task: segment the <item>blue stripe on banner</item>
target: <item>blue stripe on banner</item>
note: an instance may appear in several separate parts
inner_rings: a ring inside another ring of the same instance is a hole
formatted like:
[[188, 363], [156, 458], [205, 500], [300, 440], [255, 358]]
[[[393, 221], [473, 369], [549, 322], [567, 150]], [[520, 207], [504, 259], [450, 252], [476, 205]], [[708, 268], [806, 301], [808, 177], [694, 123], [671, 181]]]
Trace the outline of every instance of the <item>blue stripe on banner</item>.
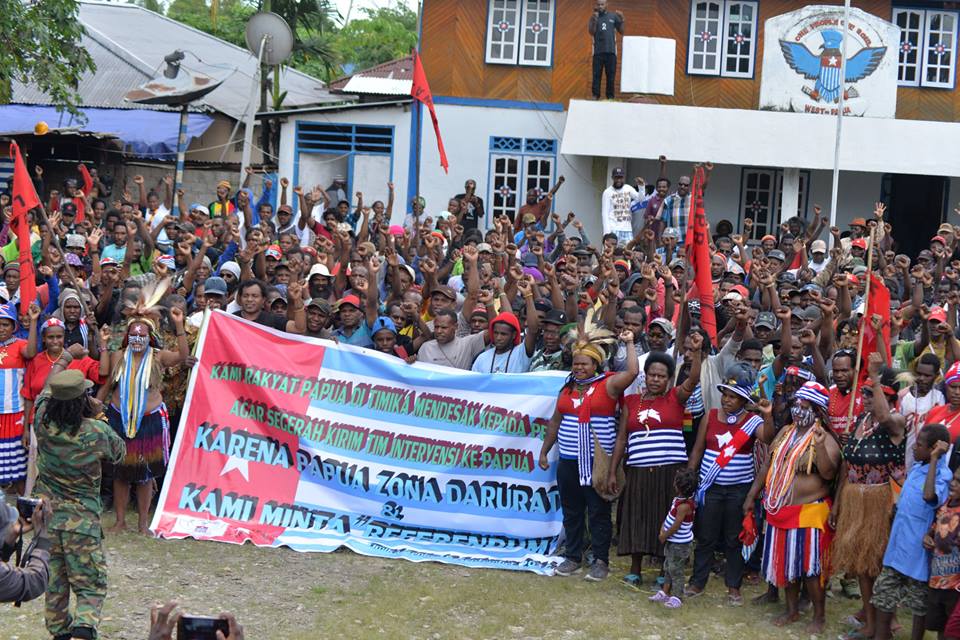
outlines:
[[396, 358], [394, 362], [377, 358], [370, 358], [345, 350], [328, 348], [324, 352], [322, 367], [324, 371], [337, 371], [374, 378], [382, 378], [386, 381], [399, 380], [419, 390], [446, 390], [467, 389], [476, 394], [495, 394], [556, 397], [565, 381], [565, 374], [547, 373], [501, 374], [482, 374], [449, 368], [413, 367]]
[[[510, 468], [502, 469], [462, 467], [443, 467], [427, 463], [423, 463], [400, 458], [393, 458], [356, 451], [335, 448], [325, 443], [321, 449], [316, 443], [300, 438], [300, 445], [302, 449], [316, 453], [321, 453], [329, 450], [344, 451], [346, 455], [341, 456], [364, 462], [380, 463], [399, 470], [415, 470], [436, 473], [445, 473], [458, 476], [481, 477], [487, 479], [492, 477], [516, 479], [521, 482], [552, 482], [555, 477], [555, 472], [541, 470], [537, 463], [539, 452], [533, 454], [533, 469], [529, 472]], [[310, 476], [302, 473], [301, 478], [305, 480]]]
[[[440, 486], [439, 502], [434, 502], [374, 493], [375, 477], [370, 478], [370, 492], [345, 486], [335, 481], [327, 481], [302, 474], [300, 480], [301, 485], [306, 484], [316, 485], [324, 491], [331, 491], [375, 502], [391, 501], [401, 506], [422, 509], [427, 511], [448, 513], [455, 509], [457, 514], [462, 514], [489, 517], [550, 522], [556, 519], [555, 513], [559, 510], [559, 495], [555, 494], [551, 499], [547, 490], [547, 499], [554, 503], [545, 505], [551, 511], [539, 513], [526, 511], [499, 509], [487, 509], [471, 504], [466, 504], [462, 501], [452, 503], [447, 501], [447, 496], [443, 495], [444, 486]], [[481, 489], [480, 494], [496, 490], [492, 488], [487, 490]], [[449, 484], [445, 485], [449, 491]]]

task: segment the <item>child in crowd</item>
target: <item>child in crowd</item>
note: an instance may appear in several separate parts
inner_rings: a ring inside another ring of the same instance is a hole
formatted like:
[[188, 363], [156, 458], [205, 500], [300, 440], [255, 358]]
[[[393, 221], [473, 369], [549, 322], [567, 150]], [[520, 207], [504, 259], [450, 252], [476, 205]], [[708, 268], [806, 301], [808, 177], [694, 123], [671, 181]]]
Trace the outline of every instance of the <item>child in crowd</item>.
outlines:
[[903, 606], [913, 613], [912, 639], [922, 640], [925, 632], [925, 617], [927, 610], [927, 582], [930, 578], [930, 554], [923, 543], [932, 524], [938, 507], [946, 501], [952, 477], [945, 454], [949, 450], [950, 442], [948, 429], [943, 424], [931, 424], [923, 427], [917, 438], [913, 451], [915, 463], [909, 471], [897, 504], [897, 509], [883, 561], [883, 567], [876, 581], [871, 602], [877, 610], [877, 627], [875, 640], [889, 640], [891, 636], [891, 621], [898, 606]]
[[695, 511], [695, 503], [693, 497], [698, 485], [698, 476], [695, 470], [684, 468], [676, 472], [674, 483], [674, 490], [676, 494], [663, 523], [659, 537], [660, 542], [664, 545], [664, 569], [665, 579], [662, 589], [649, 598], [650, 602], [662, 602], [666, 608], [676, 609], [683, 605], [678, 594], [683, 594], [685, 575], [685, 566], [690, 556], [693, 538], [693, 526]]
[[927, 602], [926, 629], [937, 632], [941, 640], [945, 637], [944, 631], [960, 595], [960, 525], [960, 469], [957, 469], [949, 486], [949, 497], [947, 503], [938, 509], [934, 523], [923, 540], [923, 546], [932, 554]]

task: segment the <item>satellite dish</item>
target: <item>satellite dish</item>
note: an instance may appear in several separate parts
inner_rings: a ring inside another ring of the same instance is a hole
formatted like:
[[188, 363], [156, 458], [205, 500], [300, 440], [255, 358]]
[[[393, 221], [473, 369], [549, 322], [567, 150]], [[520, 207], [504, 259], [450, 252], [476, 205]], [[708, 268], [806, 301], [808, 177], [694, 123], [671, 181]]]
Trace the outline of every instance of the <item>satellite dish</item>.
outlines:
[[260, 53], [261, 42], [263, 45], [262, 62], [269, 66], [282, 64], [291, 54], [294, 42], [293, 32], [285, 20], [280, 16], [271, 12], [260, 12], [251, 17], [246, 27], [245, 38], [248, 49], [256, 58]]
[[125, 100], [142, 104], [182, 106], [200, 98], [211, 92], [223, 83], [226, 77], [215, 77], [180, 66], [185, 56], [182, 51], [178, 50], [164, 57], [166, 67], [162, 73], [125, 94]]

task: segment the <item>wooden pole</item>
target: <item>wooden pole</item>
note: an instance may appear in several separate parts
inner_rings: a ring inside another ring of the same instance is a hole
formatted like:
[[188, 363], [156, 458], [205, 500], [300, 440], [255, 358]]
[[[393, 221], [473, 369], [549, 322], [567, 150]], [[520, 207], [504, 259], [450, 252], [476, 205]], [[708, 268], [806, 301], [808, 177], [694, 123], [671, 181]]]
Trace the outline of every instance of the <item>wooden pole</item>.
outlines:
[[[864, 313], [860, 323], [858, 341], [855, 364], [852, 395], [848, 411], [847, 420], [849, 424], [852, 419], [854, 409], [856, 402], [856, 398], [859, 391], [857, 387], [861, 369], [863, 344], [864, 338], [864, 331], [869, 321], [866, 317], [867, 313], [870, 295], [873, 257], [874, 251], [876, 227], [871, 228], [868, 244], [867, 269], [866, 275], [867, 279], [863, 305]], [[882, 219], [877, 223], [882, 225]]]

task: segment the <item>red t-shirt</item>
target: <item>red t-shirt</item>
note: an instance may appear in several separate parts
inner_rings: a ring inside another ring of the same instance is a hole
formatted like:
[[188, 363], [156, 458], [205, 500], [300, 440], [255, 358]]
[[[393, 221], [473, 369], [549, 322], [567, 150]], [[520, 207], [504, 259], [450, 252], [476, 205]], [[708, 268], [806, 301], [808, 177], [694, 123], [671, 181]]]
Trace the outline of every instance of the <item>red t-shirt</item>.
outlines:
[[[33, 401], [40, 395], [49, 376], [53, 363], [45, 352], [40, 352], [34, 358], [27, 362], [21, 394], [25, 399]], [[104, 380], [99, 376], [99, 362], [87, 356], [79, 360], [73, 360], [67, 368], [81, 371], [85, 378], [90, 380], [96, 384], [103, 384]]]
[[845, 444], [855, 424], [857, 418], [863, 411], [862, 396], [858, 393], [852, 416], [848, 419], [851, 400], [854, 395], [852, 391], [846, 394], [841, 393], [837, 386], [833, 385], [829, 390], [828, 401], [828, 413], [832, 427], [840, 438], [842, 444]]
[[924, 425], [935, 424], [944, 424], [947, 428], [950, 434], [950, 439], [953, 443], [960, 434], [960, 410], [951, 409], [949, 404], [935, 406], [924, 416]]

